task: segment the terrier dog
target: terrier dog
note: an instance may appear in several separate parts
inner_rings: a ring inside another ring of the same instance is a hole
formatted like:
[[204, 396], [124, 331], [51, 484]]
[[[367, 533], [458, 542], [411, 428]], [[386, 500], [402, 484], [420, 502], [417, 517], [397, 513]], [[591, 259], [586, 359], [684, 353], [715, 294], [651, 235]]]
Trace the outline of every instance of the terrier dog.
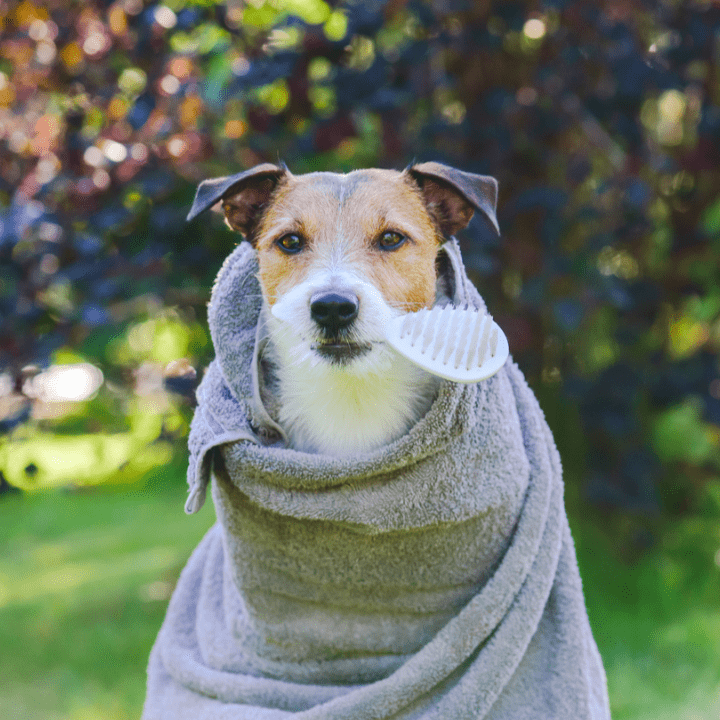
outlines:
[[453, 234], [466, 226], [477, 209], [498, 229], [496, 215], [497, 183], [494, 178], [465, 172], [434, 162], [413, 165], [403, 171], [370, 169], [341, 174], [319, 172], [295, 176], [284, 166], [264, 164], [237, 175], [202, 182], [188, 220], [220, 201], [228, 224], [256, 249], [268, 336], [266, 362], [274, 376], [278, 402], [277, 420], [286, 433], [291, 447], [302, 451], [344, 456], [365, 452], [397, 439], [425, 414], [435, 398], [439, 380], [391, 351], [383, 341], [385, 323], [397, 315], [447, 303], [452, 289], [445, 286], [439, 247]]
[[[220, 201], [229, 226], [242, 233], [257, 255], [257, 283], [247, 281], [256, 268], [249, 250], [235, 251], [219, 275], [208, 314], [218, 356], [204, 380], [190, 438], [190, 513], [201, 507], [210, 480], [218, 522], [194, 553], [180, 579], [150, 660], [145, 718], [297, 717], [609, 718], [605, 678], [584, 609], [580, 580], [562, 502], [561, 465], [543, 416], [517, 368], [510, 364], [487, 385], [467, 391], [440, 381], [395, 355], [384, 342], [386, 325], [399, 315], [456, 300], [479, 301], [463, 272], [452, 236], [479, 210], [495, 228], [496, 181], [433, 163], [422, 163], [400, 172], [378, 169], [294, 176], [285, 168], [269, 164], [200, 185], [190, 219]], [[273, 419], [292, 449], [275, 442]]]

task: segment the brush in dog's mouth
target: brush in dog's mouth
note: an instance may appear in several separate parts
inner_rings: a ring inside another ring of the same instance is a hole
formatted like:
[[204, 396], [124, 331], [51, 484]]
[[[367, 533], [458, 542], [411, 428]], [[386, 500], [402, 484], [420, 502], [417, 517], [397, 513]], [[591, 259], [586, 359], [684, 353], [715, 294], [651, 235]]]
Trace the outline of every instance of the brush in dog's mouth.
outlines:
[[319, 354], [320, 356], [334, 364], [347, 364], [365, 355], [372, 350], [373, 344], [369, 342], [361, 343], [330, 341], [313, 343], [310, 348]]

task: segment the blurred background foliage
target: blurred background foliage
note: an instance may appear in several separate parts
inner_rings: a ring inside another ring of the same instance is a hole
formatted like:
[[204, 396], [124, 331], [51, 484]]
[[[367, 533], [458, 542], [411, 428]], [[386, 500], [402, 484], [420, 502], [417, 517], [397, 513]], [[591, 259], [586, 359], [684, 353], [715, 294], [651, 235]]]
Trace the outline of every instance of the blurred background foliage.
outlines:
[[[693, 597], [718, 608], [720, 521], [720, 4], [712, 0], [476, 0], [232, 0], [0, 1], [0, 491], [77, 487], [140, 480], [169, 467], [179, 487], [195, 386], [213, 353], [206, 327], [206, 305], [213, 277], [237, 240], [215, 215], [184, 223], [198, 181], [282, 158], [294, 173], [376, 166], [401, 168], [414, 160], [435, 160], [499, 178], [500, 239], [475, 220], [460, 238], [469, 272], [510, 341], [511, 350], [541, 400], [564, 457], [569, 505], [585, 573], [599, 586], [622, 573], [613, 563], [654, 557], [656, 589], [661, 614]], [[695, 642], [699, 667], [710, 667], [710, 683], [720, 684], [720, 629], [711, 622], [699, 643], [670, 634], [669, 647]], [[627, 600], [620, 585], [595, 599], [600, 609]]]

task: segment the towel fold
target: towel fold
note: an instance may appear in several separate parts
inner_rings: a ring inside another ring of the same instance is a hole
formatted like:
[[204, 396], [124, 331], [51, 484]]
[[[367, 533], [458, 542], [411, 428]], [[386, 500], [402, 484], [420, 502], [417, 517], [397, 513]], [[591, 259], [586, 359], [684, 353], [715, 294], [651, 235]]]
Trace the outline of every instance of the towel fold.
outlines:
[[[605, 676], [587, 618], [573, 545], [564, 509], [561, 461], [536, 399], [512, 361], [489, 380], [471, 386], [443, 382], [432, 408], [405, 436], [377, 450], [347, 459], [297, 452], [285, 446], [283, 432], [262, 400], [264, 325], [254, 252], [243, 242], [225, 262], [213, 291], [208, 317], [216, 355], [198, 390], [198, 406], [191, 426], [188, 513], [201, 507], [210, 479], [218, 521], [192, 555], [181, 576], [150, 658], [144, 719], [242, 720], [246, 719], [500, 719], [607, 720], [609, 713]], [[482, 300], [468, 280], [454, 239], [443, 245], [455, 303], [482, 306]]]

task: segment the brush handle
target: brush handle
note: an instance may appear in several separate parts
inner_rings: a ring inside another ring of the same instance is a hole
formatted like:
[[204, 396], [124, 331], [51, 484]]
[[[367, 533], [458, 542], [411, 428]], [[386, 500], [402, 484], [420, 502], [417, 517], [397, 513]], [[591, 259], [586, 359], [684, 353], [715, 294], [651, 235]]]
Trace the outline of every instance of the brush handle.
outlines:
[[489, 378], [500, 370], [509, 356], [508, 340], [502, 330], [484, 310], [473, 308], [461, 308], [447, 305], [400, 316], [389, 322], [386, 331], [386, 341], [395, 351], [426, 371], [439, 377], [459, 383], [474, 383]]

